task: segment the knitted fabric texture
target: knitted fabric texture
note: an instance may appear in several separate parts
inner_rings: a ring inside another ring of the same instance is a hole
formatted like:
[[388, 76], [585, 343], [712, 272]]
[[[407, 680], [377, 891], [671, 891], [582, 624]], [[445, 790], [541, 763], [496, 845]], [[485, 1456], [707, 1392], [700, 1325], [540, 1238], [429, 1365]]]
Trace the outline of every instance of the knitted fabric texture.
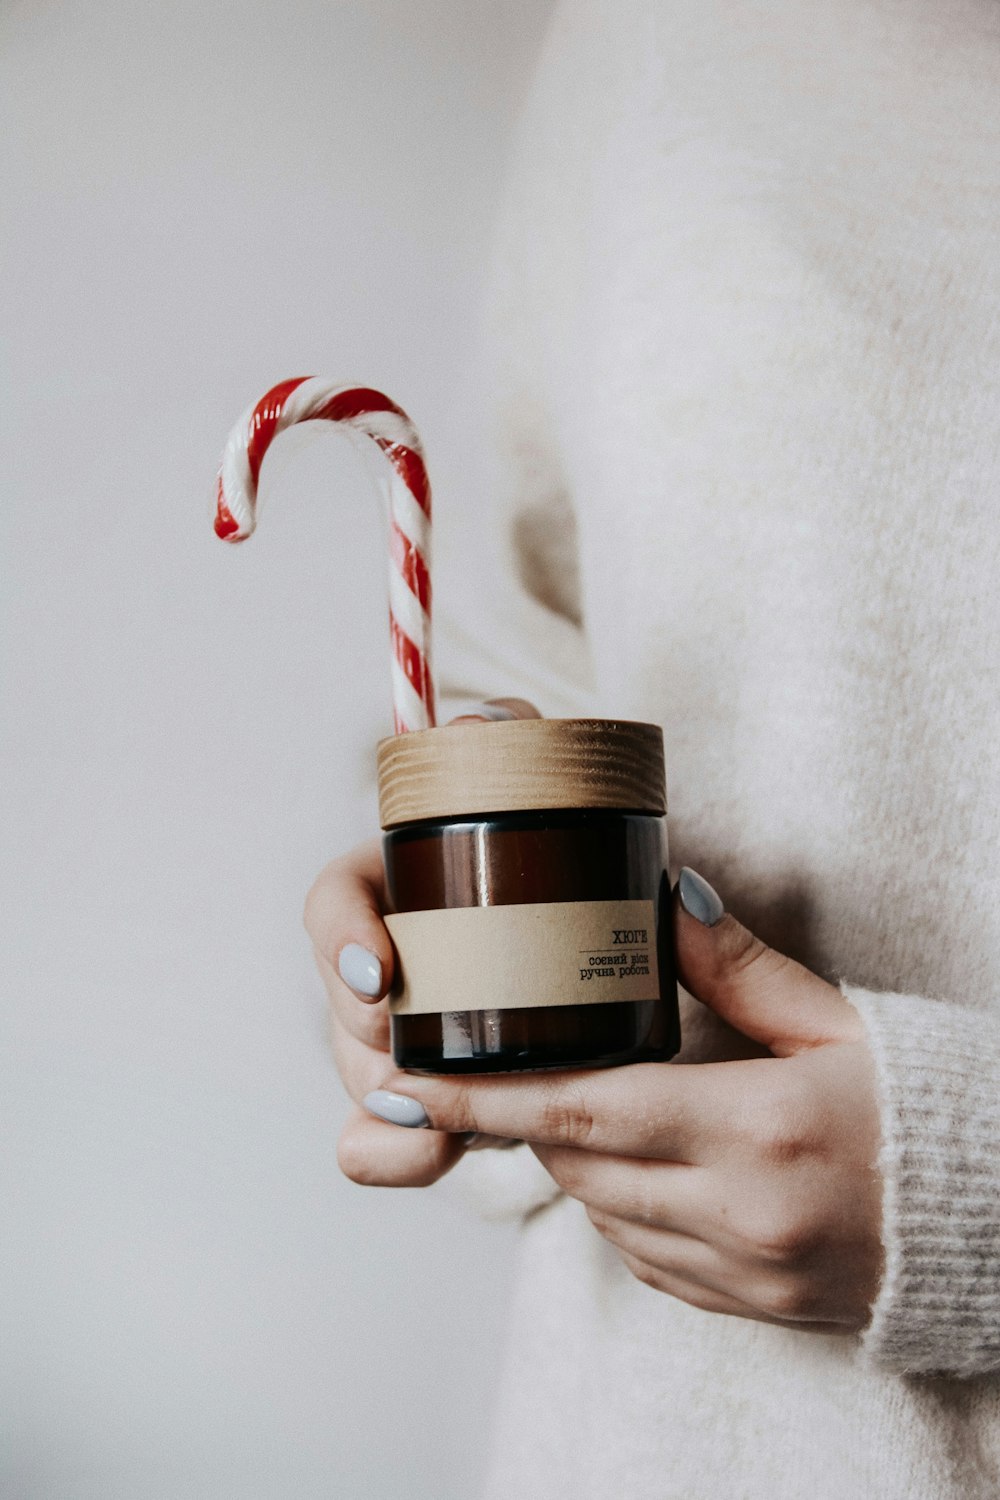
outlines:
[[841, 986], [863, 1018], [878, 1071], [883, 1139], [878, 1163], [885, 1181], [883, 1238], [886, 1259], [882, 1285], [863, 1344], [870, 1359], [901, 1371], [970, 1375], [1000, 1367], [1000, 1196], [998, 1192], [998, 1154], [1000, 1150], [1000, 1042], [994, 1017], [912, 996], [878, 994]]
[[[446, 620], [439, 647], [445, 680], [480, 693], [523, 690], [543, 711], [647, 719], [665, 727], [672, 865], [699, 869], [751, 931], [844, 989], [862, 1016], [876, 1062], [883, 1143], [885, 1272], [864, 1336], [833, 1337], [703, 1312], [638, 1283], [574, 1200], [554, 1194], [524, 1146], [500, 1166], [468, 1157], [447, 1192], [479, 1179], [495, 1215], [509, 1209], [525, 1221], [487, 1495], [566, 1500], [736, 1500], [994, 1500], [1000, 1492], [1000, 692], [1000, 442], [1000, 8], [991, 0], [789, 0], [735, 7], [726, 0], [576, 0], [558, 7], [523, 123], [498, 247], [493, 364], [483, 378], [498, 400], [499, 464], [468, 492], [498, 494], [492, 555], [488, 511], [469, 506], [478, 566], [441, 574], [438, 594], [466, 624], [455, 653]], [[722, 1039], [706, 1008], [684, 998], [682, 1062], [714, 1057]]]

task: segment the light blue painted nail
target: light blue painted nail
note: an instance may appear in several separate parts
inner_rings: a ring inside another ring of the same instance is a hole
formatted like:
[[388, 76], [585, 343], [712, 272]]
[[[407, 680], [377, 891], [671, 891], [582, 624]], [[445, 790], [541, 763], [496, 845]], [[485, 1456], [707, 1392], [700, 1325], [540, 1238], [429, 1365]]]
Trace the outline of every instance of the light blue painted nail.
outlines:
[[517, 716], [508, 708], [494, 703], [482, 702], [475, 705], [468, 711], [468, 715], [486, 719], [492, 721], [512, 720]]
[[374, 998], [380, 994], [382, 986], [382, 969], [380, 961], [376, 955], [358, 943], [349, 943], [341, 950], [338, 961], [338, 969], [341, 977], [347, 985], [361, 995]]
[[371, 1114], [390, 1123], [411, 1128], [421, 1128], [428, 1127], [430, 1122], [422, 1105], [415, 1099], [389, 1091], [380, 1089], [367, 1094], [362, 1101], [364, 1106]]
[[678, 885], [681, 903], [685, 911], [701, 924], [708, 927], [713, 927], [721, 920], [725, 913], [724, 903], [711, 885], [700, 874], [685, 866], [680, 872]]

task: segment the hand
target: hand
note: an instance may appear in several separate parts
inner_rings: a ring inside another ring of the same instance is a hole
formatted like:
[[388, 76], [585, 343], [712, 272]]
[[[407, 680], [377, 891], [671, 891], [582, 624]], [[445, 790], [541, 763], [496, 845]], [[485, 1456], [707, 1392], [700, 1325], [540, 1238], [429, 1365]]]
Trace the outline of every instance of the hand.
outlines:
[[[380, 841], [376, 837], [326, 866], [312, 888], [306, 901], [305, 923], [329, 997], [331, 1043], [339, 1073], [355, 1105], [338, 1141], [338, 1162], [347, 1176], [358, 1183], [386, 1186], [426, 1186], [437, 1180], [459, 1160], [470, 1143], [469, 1133], [440, 1130], [404, 1131], [377, 1118], [360, 1107], [365, 1094], [380, 1088], [395, 1069], [390, 1053], [389, 1015], [386, 995], [393, 981], [394, 950], [382, 917], [387, 905]], [[482, 710], [454, 720], [538, 717], [537, 709], [521, 699], [500, 698], [481, 705]], [[501, 1143], [481, 1133], [474, 1144], [478, 1147]]]
[[700, 1308], [813, 1331], [851, 1333], [866, 1325], [881, 1271], [881, 1179], [874, 1165], [880, 1136], [873, 1065], [859, 1015], [836, 988], [763, 944], [724, 912], [717, 894], [698, 875], [684, 870], [674, 901], [679, 976], [686, 989], [739, 1031], [768, 1048], [771, 1056], [704, 1064], [642, 1064], [611, 1070], [493, 1078], [431, 1079], [398, 1073], [382, 1086], [419, 1102], [434, 1130], [485, 1132], [526, 1139], [563, 1191], [582, 1201], [592, 1222], [640, 1281]]

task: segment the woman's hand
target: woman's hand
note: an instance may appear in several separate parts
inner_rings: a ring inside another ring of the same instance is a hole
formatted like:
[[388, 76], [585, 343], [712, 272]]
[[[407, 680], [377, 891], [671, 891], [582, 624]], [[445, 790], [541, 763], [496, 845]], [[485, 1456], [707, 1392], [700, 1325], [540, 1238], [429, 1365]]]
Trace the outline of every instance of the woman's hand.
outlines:
[[360, 1106], [365, 1094], [380, 1088], [395, 1069], [389, 1051], [389, 1014], [385, 997], [393, 978], [393, 948], [382, 918], [386, 905], [380, 842], [376, 837], [328, 865], [311, 889], [306, 905], [305, 924], [313, 943], [317, 965], [328, 990], [331, 1045], [340, 1076], [355, 1105], [338, 1141], [338, 1162], [347, 1176], [360, 1183], [388, 1186], [423, 1186], [432, 1183], [450, 1169], [463, 1153], [463, 1138], [440, 1130], [403, 1131], [372, 1116]]
[[859, 1015], [837, 989], [754, 938], [723, 907], [713, 888], [691, 871], [683, 871], [675, 910], [679, 975], [685, 988], [739, 1031], [770, 1049], [771, 1057], [705, 1064], [640, 1064], [613, 1070], [454, 1080], [394, 1074], [381, 1087], [414, 1101], [431, 1130], [383, 1129], [407, 1140], [426, 1141], [427, 1163], [447, 1160], [447, 1132], [477, 1131], [527, 1140], [563, 1190], [583, 1203], [592, 1222], [639, 1280], [703, 1309], [815, 1331], [849, 1333], [867, 1323], [880, 1276], [881, 1179], [874, 1165], [880, 1137], [873, 1067]]
[[[397, 1071], [390, 1055], [389, 1013], [385, 997], [393, 980], [394, 953], [383, 918], [387, 905], [380, 841], [376, 837], [326, 866], [312, 888], [306, 902], [305, 923], [329, 997], [331, 1042], [338, 1071], [355, 1105], [338, 1142], [338, 1162], [347, 1176], [358, 1183], [386, 1186], [426, 1186], [437, 1180], [459, 1160], [469, 1143], [469, 1133], [440, 1130], [403, 1131], [361, 1108], [361, 1101]], [[536, 708], [522, 700], [502, 698], [482, 704], [478, 711], [460, 718], [474, 720], [538, 717]], [[493, 1142], [482, 1134], [476, 1141], [477, 1148]]]

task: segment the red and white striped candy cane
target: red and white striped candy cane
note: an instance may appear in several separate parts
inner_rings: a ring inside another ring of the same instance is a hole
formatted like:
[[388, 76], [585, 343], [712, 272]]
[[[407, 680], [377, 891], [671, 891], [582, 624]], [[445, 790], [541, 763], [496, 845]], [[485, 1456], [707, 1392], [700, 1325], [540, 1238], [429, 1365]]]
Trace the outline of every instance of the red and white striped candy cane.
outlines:
[[369, 388], [337, 385], [323, 378], [302, 377], [278, 383], [242, 416], [227, 440], [218, 479], [215, 532], [226, 541], [240, 542], [255, 530], [259, 473], [263, 459], [275, 437], [291, 425], [314, 420], [331, 421], [356, 442], [369, 439], [381, 449], [389, 463], [379, 465], [389, 513], [389, 589], [392, 690], [395, 732], [400, 733], [435, 725], [430, 655], [431, 621], [431, 589], [429, 571], [431, 495], [420, 438], [406, 413], [382, 393]]

